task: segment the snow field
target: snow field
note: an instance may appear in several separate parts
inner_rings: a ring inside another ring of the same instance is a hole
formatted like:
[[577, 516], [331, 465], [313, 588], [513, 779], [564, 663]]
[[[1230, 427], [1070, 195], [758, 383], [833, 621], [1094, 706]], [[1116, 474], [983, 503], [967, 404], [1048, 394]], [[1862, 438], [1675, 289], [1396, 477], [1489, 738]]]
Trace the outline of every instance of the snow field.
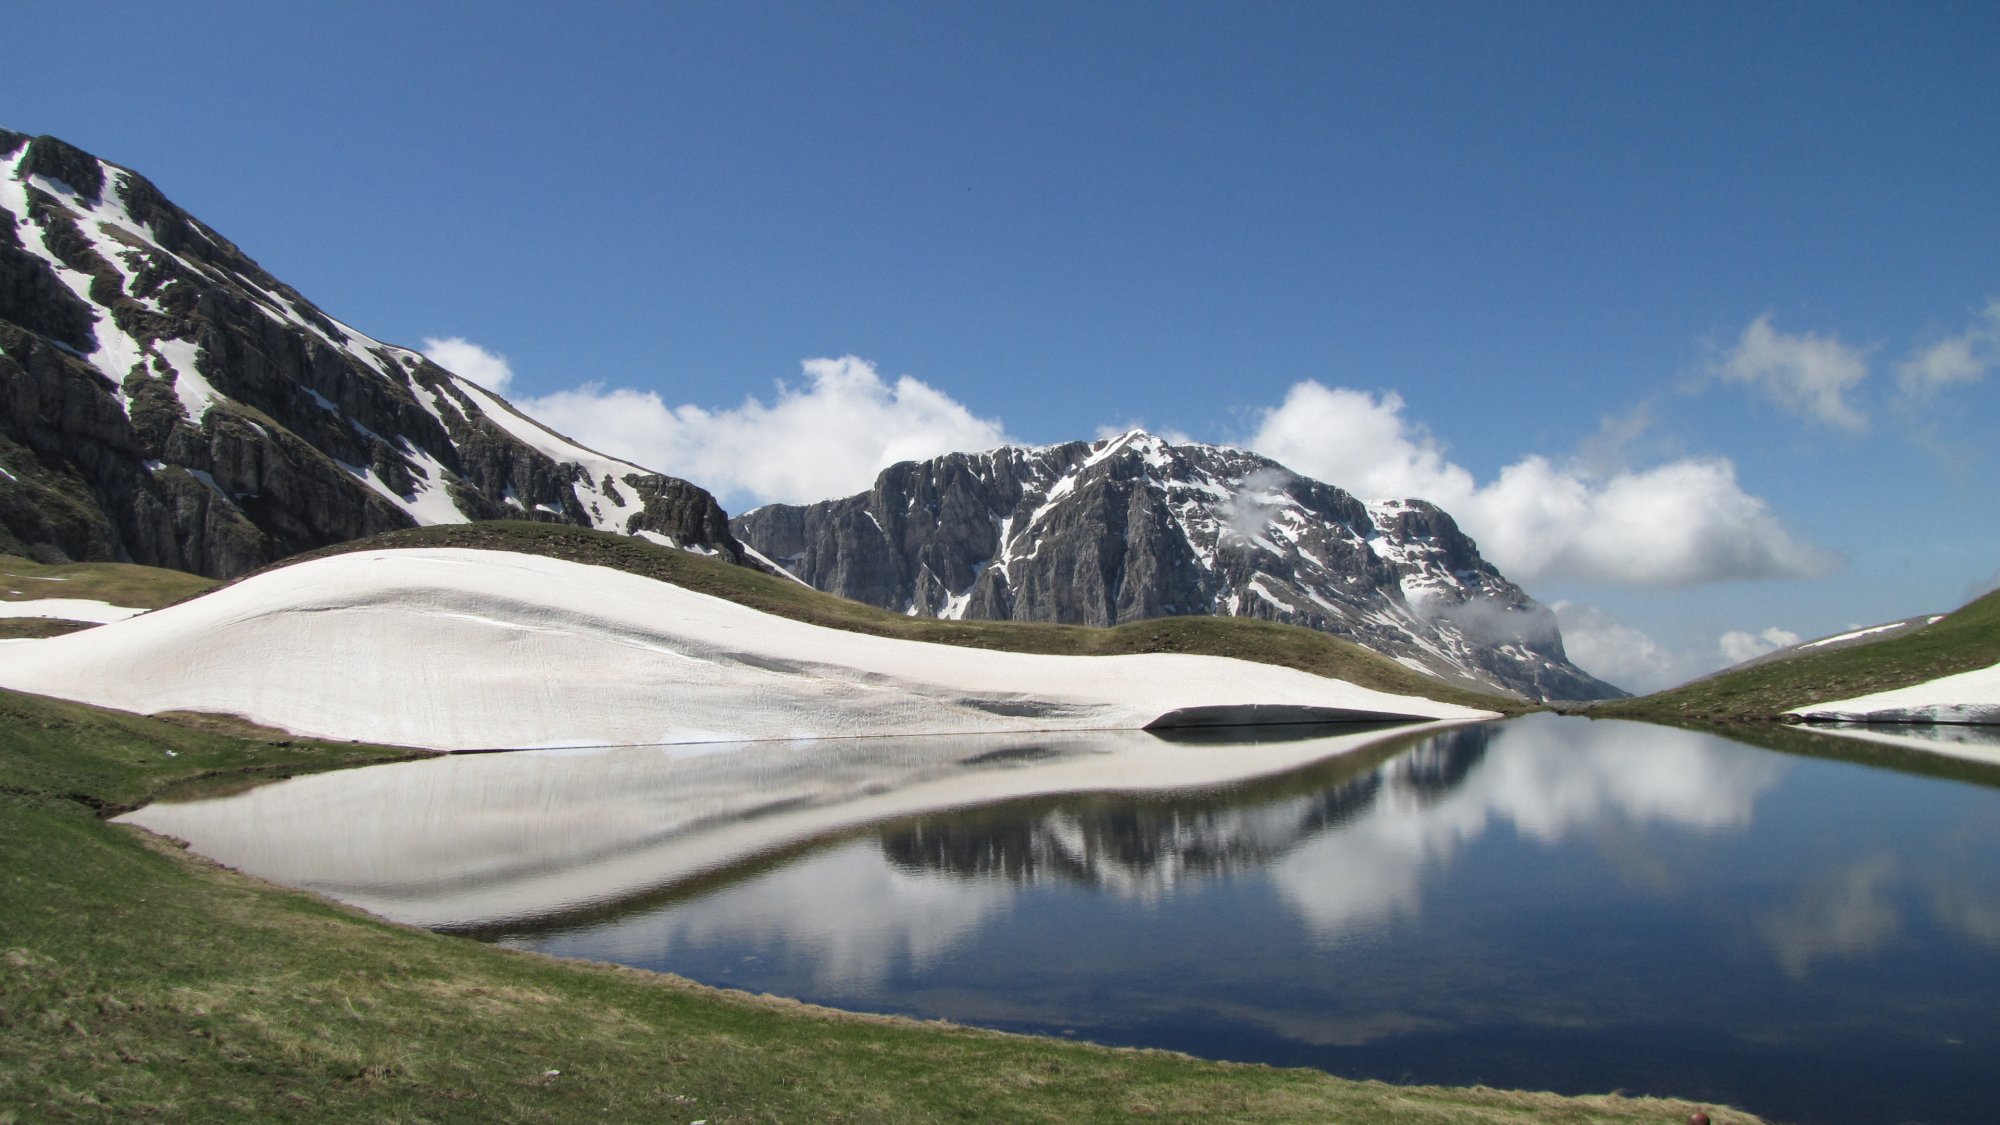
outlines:
[[1491, 713], [1375, 691], [1286, 669], [1221, 658], [1168, 654], [1068, 657], [992, 652], [853, 634], [780, 618], [639, 576], [537, 556], [458, 549], [360, 552], [286, 567], [125, 622], [0, 650], [0, 686], [145, 713], [190, 710], [232, 713], [300, 734], [441, 749], [474, 749], [1140, 728], [1174, 709], [1255, 705], [1330, 708], [1438, 719], [1487, 718]]

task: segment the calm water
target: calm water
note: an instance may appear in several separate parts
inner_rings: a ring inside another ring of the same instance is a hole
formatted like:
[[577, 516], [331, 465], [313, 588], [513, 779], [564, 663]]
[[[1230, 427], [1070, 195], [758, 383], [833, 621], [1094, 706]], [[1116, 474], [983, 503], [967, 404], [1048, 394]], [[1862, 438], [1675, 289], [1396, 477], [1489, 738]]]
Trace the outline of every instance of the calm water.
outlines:
[[[1668, 728], [1541, 716], [1387, 741], [1380, 735], [1249, 745], [1157, 742], [1141, 737], [770, 748], [700, 756], [658, 750], [497, 756], [355, 771], [170, 810], [168, 830], [229, 861], [399, 916], [549, 953], [616, 961], [828, 1004], [1411, 1082], [1670, 1094], [1729, 1103], [1792, 1122], [1995, 1121], [2000, 1108], [2000, 768], [1905, 753], [1927, 776], [1809, 755], [1872, 753], [1867, 745], [1791, 731], [1770, 732], [1776, 750]], [[1123, 775], [1157, 787], [1208, 765], [1205, 789], [1097, 792]]]

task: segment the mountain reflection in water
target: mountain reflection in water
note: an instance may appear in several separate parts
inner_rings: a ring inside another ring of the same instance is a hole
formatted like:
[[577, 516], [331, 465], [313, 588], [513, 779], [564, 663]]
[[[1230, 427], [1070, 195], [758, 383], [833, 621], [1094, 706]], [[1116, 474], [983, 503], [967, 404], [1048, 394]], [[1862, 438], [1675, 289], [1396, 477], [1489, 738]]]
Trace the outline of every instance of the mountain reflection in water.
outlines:
[[1775, 727], [1744, 732], [1759, 744], [1654, 725], [1537, 716], [1487, 725], [1276, 742], [1076, 738], [739, 748], [703, 757], [615, 752], [474, 759], [279, 791], [233, 809], [212, 838], [275, 854], [293, 881], [451, 922], [514, 946], [675, 972], [705, 982], [832, 1004], [1399, 1081], [1668, 1094], [1739, 1105], [1787, 1122], [1989, 1121], [2000, 1093], [1991, 1059], [2000, 1048], [2000, 766]]
[[1317, 791], [1283, 797], [1243, 791], [1222, 796], [1167, 796], [1141, 802], [1116, 797], [1075, 800], [1047, 812], [1006, 810], [927, 816], [881, 831], [879, 838], [884, 856], [900, 869], [1027, 884], [1056, 880], [1102, 887], [1130, 894], [1159, 893], [1189, 878], [1224, 874], [1266, 865], [1318, 833], [1347, 823], [1374, 804], [1387, 785], [1422, 802], [1437, 800], [1463, 782], [1485, 753], [1491, 729], [1480, 725], [1432, 736], [1381, 768], [1368, 768], [1357, 776], [1321, 777]]

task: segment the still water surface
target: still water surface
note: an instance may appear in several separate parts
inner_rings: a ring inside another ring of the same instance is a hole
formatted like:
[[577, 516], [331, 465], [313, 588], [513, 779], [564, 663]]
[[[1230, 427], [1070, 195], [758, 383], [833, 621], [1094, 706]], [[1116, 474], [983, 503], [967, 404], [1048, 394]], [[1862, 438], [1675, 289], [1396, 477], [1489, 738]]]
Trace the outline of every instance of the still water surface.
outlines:
[[[1865, 745], [1782, 729], [1758, 736], [1774, 748], [1663, 727], [1539, 716], [1402, 737], [1380, 733], [1273, 743], [1164, 743], [1142, 735], [765, 747], [702, 755], [660, 749], [506, 755], [376, 768], [286, 783], [219, 801], [153, 807], [136, 818], [235, 864], [397, 916], [553, 954], [615, 961], [814, 1002], [1410, 1082], [1669, 1094], [1735, 1104], [1789, 1122], [1993, 1122], [2000, 1106], [2000, 768], [1906, 753], [1900, 772], [1837, 759], [1876, 752]], [[1110, 792], [1125, 777], [1149, 791]]]

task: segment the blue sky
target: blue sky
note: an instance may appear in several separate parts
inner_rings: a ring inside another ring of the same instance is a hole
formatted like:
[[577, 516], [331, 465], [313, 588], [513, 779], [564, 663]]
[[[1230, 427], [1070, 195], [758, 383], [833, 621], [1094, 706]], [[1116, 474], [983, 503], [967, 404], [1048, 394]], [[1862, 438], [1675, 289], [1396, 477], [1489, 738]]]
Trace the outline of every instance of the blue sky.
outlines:
[[1135, 423], [1201, 440], [1250, 444], [1346, 488], [1433, 489], [1508, 572], [1562, 611], [1573, 650], [1617, 683], [1653, 687], [1780, 638], [1952, 607], [2000, 577], [2000, 372], [2000, 8], [1990, 3], [1804, 4], [1123, 4], [43, 5], [13, 13], [2, 125], [61, 137], [140, 172], [335, 316], [393, 342], [464, 341], [441, 351], [580, 438], [711, 486], [732, 506], [861, 488], [879, 460], [998, 440], [1057, 442]]

